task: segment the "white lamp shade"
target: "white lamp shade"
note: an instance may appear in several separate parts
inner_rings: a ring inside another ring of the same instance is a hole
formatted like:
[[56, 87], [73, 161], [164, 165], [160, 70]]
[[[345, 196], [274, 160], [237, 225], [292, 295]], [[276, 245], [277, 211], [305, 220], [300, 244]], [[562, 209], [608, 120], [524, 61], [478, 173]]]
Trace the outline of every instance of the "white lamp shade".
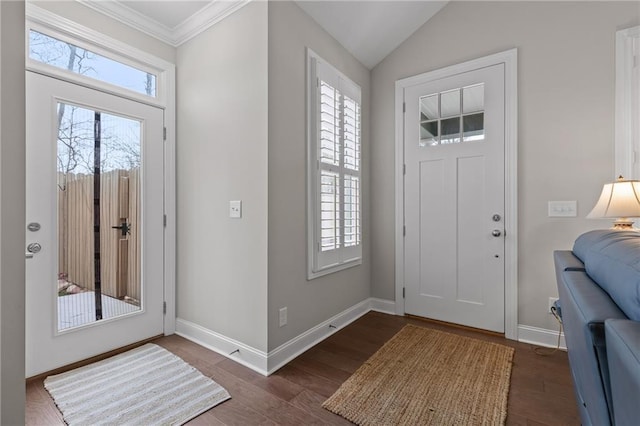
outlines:
[[640, 217], [640, 181], [630, 180], [626, 181], [618, 181], [613, 183], [605, 184], [597, 204], [587, 216], [587, 218], [617, 218]]

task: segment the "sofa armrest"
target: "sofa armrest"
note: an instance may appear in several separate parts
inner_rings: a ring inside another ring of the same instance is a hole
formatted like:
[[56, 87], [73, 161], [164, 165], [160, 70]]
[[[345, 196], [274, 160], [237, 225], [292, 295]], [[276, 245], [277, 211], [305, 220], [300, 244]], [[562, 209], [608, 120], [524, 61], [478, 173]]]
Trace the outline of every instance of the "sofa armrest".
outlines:
[[625, 315], [618, 308], [608, 295], [585, 272], [569, 270], [561, 272], [558, 287], [562, 308], [562, 317], [569, 359], [577, 390], [579, 403], [583, 403], [588, 415], [588, 419], [583, 417], [583, 424], [607, 425], [612, 423], [613, 409], [610, 387], [607, 348], [605, 344], [604, 323], [608, 318], [626, 319]]
[[567, 250], [557, 250], [553, 252], [556, 271], [560, 272], [565, 271], [585, 271], [585, 266], [581, 260], [577, 257], [571, 251]]
[[610, 319], [605, 322], [605, 333], [607, 344], [608, 361], [613, 403], [613, 409], [615, 424], [619, 426], [637, 425], [640, 417], [640, 322], [628, 320]]
[[[553, 252], [557, 283], [562, 280], [562, 274], [567, 271], [585, 271], [585, 266], [570, 250], [557, 250]], [[559, 299], [554, 304], [558, 316], [562, 318], [561, 300]]]

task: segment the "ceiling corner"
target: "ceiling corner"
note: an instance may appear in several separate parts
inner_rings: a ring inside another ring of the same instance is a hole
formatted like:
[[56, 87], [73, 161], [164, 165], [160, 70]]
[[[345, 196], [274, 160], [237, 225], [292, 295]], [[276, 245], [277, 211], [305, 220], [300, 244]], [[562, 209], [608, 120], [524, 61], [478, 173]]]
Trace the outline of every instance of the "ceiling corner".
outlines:
[[231, 1], [227, 0], [225, 1], [214, 1], [191, 16], [174, 28], [173, 33], [173, 45], [177, 47], [187, 41], [224, 19], [248, 4], [252, 0], [237, 0]]
[[116, 1], [75, 0], [83, 5], [124, 24], [171, 45], [175, 46], [173, 42], [172, 31], [167, 27], [154, 20], [143, 15], [135, 10]]
[[[168, 26], [149, 17], [130, 6], [118, 0], [99, 1], [93, 0], [74, 0], [100, 13], [157, 39], [172, 46], [177, 47], [224, 19], [250, 2], [252, 0], [214, 0], [209, 2], [203, 7], [197, 9], [187, 18], [173, 27]], [[180, 1], [174, 1], [175, 5], [179, 5]], [[164, 5], [169, 5], [170, 1], [166, 1]]]

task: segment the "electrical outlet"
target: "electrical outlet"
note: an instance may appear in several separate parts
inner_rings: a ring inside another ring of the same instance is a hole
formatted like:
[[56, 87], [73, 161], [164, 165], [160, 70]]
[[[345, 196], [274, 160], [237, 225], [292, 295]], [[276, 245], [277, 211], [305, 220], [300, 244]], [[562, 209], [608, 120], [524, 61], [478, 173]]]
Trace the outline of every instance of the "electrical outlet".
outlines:
[[284, 307], [279, 309], [279, 327], [283, 327], [283, 326], [287, 325], [287, 307]]
[[547, 313], [552, 314], [551, 309], [554, 304], [559, 298], [557, 297], [549, 297], [548, 305], [548, 309]]

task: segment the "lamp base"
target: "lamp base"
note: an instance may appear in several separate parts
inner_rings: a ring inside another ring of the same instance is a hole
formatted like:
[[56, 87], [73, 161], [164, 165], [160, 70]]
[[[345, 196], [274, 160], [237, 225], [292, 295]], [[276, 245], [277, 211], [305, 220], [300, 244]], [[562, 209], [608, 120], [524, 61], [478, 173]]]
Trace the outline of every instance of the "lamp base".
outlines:
[[613, 225], [612, 229], [623, 230], [636, 230], [638, 229], [633, 227], [634, 222], [630, 220], [627, 218], [620, 218], [613, 222]]
[[633, 224], [614, 224], [612, 228], [610, 229], [623, 230], [637, 230], [637, 228], [635, 228], [634, 229]]

